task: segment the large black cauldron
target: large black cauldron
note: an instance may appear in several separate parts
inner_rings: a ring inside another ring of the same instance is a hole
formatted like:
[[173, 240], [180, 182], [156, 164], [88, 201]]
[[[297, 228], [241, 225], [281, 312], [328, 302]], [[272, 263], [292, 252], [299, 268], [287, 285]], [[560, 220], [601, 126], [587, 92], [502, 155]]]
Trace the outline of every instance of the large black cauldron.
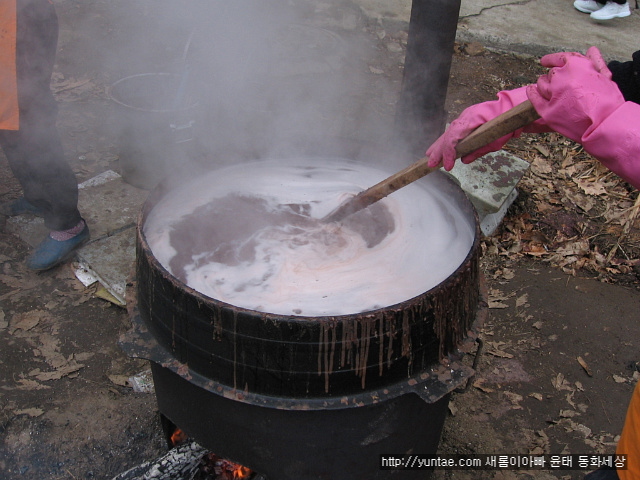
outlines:
[[142, 232], [148, 213], [167, 192], [161, 185], [151, 193], [138, 219], [136, 272], [129, 299], [134, 329], [122, 342], [131, 355], [151, 360], [158, 404], [161, 413], [192, 437], [217, 454], [262, 473], [272, 480], [324, 479], [367, 480], [397, 475], [401, 478], [425, 478], [425, 471], [380, 471], [379, 455], [397, 453], [436, 453], [450, 392], [471, 377], [474, 371], [460, 362], [461, 352], [472, 345], [479, 314], [485, 311], [479, 288], [479, 232], [474, 211], [461, 189], [443, 175], [441, 179], [475, 226], [476, 238], [464, 262], [450, 277], [433, 289], [397, 305], [365, 313], [330, 317], [303, 317], [276, 315], [239, 308], [199, 294], [172, 276], [155, 258]]

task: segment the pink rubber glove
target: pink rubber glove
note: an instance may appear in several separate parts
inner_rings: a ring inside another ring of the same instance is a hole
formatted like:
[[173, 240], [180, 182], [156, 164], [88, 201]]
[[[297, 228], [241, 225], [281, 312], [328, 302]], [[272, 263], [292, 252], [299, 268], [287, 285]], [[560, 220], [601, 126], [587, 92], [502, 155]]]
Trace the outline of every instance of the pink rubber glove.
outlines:
[[[457, 156], [455, 149], [458, 142], [467, 136], [474, 130], [481, 125], [523, 102], [527, 99], [526, 86], [512, 90], [506, 90], [498, 93], [498, 100], [485, 102], [466, 108], [457, 119], [453, 121], [445, 133], [427, 150], [426, 154], [429, 158], [428, 167], [436, 167], [442, 163], [447, 171], [453, 168]], [[518, 137], [522, 132], [537, 133], [552, 131], [541, 119], [522, 129], [518, 130], [491, 143], [462, 158], [463, 163], [469, 163], [490, 152], [499, 151], [511, 138]]]
[[605, 166], [636, 187], [640, 189], [640, 105], [625, 101], [618, 87], [611, 79], [611, 75], [597, 47], [591, 47], [585, 56], [575, 53], [560, 53], [548, 55], [541, 59], [542, 65], [551, 68], [550, 74], [540, 77], [536, 86], [532, 85], [527, 88], [527, 94], [536, 110], [550, 127], [569, 138], [582, 144], [586, 151], [602, 162]]
[[536, 110], [548, 125], [556, 131], [573, 140], [582, 143], [584, 138], [625, 101], [617, 85], [611, 80], [612, 76], [597, 48], [592, 46], [585, 56], [578, 53], [564, 52], [543, 56], [540, 64], [551, 69], [547, 75], [542, 75], [535, 86], [531, 85], [527, 89], [527, 94]]
[[586, 151], [595, 157], [604, 165], [636, 188], [640, 190], [640, 141], [640, 126], [637, 121], [640, 117], [640, 104], [626, 101], [587, 135], [583, 137], [583, 145]]

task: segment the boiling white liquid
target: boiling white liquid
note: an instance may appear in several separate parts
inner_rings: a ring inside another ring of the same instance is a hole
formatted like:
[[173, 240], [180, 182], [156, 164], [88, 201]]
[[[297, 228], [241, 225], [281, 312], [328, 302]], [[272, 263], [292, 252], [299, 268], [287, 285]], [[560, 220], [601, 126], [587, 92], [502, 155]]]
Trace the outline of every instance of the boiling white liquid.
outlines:
[[[473, 220], [462, 214], [456, 201], [440, 187], [443, 182], [427, 177], [423, 182], [415, 183], [401, 189], [381, 201], [393, 216], [394, 230], [370, 249], [361, 234], [341, 224], [323, 224], [318, 222], [302, 229], [281, 225], [263, 228], [251, 238], [253, 261], [241, 261], [236, 265], [202, 261], [203, 254], [185, 266], [186, 282], [192, 288], [208, 296], [239, 307], [277, 314], [310, 316], [339, 315], [363, 312], [392, 305], [412, 298], [438, 285], [460, 266], [473, 245], [475, 226]], [[322, 218], [351, 196], [377, 183], [394, 172], [387, 172], [341, 159], [314, 158], [293, 161], [271, 160], [233, 166], [213, 172], [169, 193], [151, 211], [144, 226], [144, 233], [154, 255], [167, 270], [171, 272], [170, 264], [180, 246], [172, 245], [170, 236], [178, 224], [198, 207], [239, 192], [259, 198], [276, 210], [281, 204], [309, 204], [311, 217]], [[218, 247], [211, 244], [212, 252]]]

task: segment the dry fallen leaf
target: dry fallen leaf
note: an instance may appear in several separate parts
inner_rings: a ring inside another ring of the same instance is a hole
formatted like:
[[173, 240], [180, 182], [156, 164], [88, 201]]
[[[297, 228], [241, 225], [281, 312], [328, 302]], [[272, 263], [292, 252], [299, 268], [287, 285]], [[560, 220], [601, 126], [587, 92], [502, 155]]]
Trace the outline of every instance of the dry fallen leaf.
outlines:
[[581, 415], [580, 414], [580, 413], [574, 410], [560, 410], [559, 415], [559, 417], [564, 418], [570, 418]]
[[499, 350], [494, 350], [496, 349], [492, 350], [487, 350], [487, 354], [501, 358], [513, 358], [514, 356], [515, 355]]
[[563, 424], [566, 431], [571, 432], [576, 431], [582, 433], [585, 437], [589, 437], [593, 431], [588, 427], [584, 425], [579, 424], [570, 419], [563, 419]]
[[589, 367], [582, 357], [578, 355], [577, 360], [578, 362], [585, 371], [590, 377], [593, 376], [591, 371]]
[[20, 415], [25, 414], [31, 417], [37, 417], [41, 416], [44, 412], [42, 409], [38, 408], [25, 408], [27, 409], [23, 409], [14, 411], [15, 415]]
[[498, 301], [495, 301], [489, 300], [488, 305], [489, 309], [502, 309], [510, 307], [506, 304]]
[[625, 378], [614, 374], [613, 377], [614, 381], [617, 383], [626, 383], [627, 381], [627, 379]]
[[81, 362], [86, 361], [92, 358], [92, 357], [96, 354], [92, 352], [83, 352], [75, 354], [73, 356], [76, 360]]
[[504, 268], [502, 272], [502, 277], [507, 280], [510, 280], [514, 278], [515, 276], [515, 272], [512, 270], [505, 268]]
[[550, 163], [541, 157], [535, 157], [531, 163], [531, 171], [536, 175], [543, 177], [553, 172], [553, 168]]
[[550, 155], [550, 153], [548, 149], [542, 145], [540, 144], [535, 144], [534, 146], [543, 156], [548, 158]]
[[111, 374], [107, 376], [111, 382], [119, 386], [130, 387], [131, 385], [128, 379], [129, 377], [125, 375], [113, 375]]
[[16, 382], [19, 384], [17, 388], [19, 390], [35, 390], [48, 389], [52, 387], [42, 384], [34, 380], [26, 379], [20, 379]]
[[565, 390], [571, 391], [573, 390], [570, 383], [567, 381], [562, 373], [558, 373], [556, 377], [552, 379], [552, 384], [556, 390], [560, 390], [558, 391]]
[[504, 345], [507, 345], [503, 342], [493, 342], [489, 341], [491, 342], [486, 342], [487, 347], [487, 354], [502, 358], [512, 358], [515, 356], [512, 354], [504, 351], [500, 348]]
[[528, 294], [523, 294], [523, 295], [517, 298], [516, 301], [516, 307], [520, 307], [526, 305], [528, 301]]
[[489, 388], [484, 386], [484, 379], [479, 379], [474, 382], [473, 386], [478, 389], [485, 393], [491, 393], [495, 391], [495, 389]]
[[588, 409], [588, 405], [584, 404], [577, 404], [576, 409], [582, 413], [586, 413]]
[[508, 305], [504, 301], [508, 300], [514, 294], [506, 295], [498, 289], [493, 288], [489, 290], [488, 301], [488, 305], [490, 309], [499, 309], [508, 308]]
[[590, 195], [603, 195], [607, 193], [606, 189], [605, 189], [604, 185], [596, 181], [592, 181], [587, 179], [577, 178], [573, 178], [574, 182], [583, 190], [585, 194]]
[[16, 314], [12, 319], [11, 323], [9, 327], [8, 332], [13, 335], [17, 330], [21, 330], [25, 332], [29, 331], [39, 324], [42, 319], [46, 317], [46, 312], [39, 310], [33, 310], [28, 312]]
[[57, 380], [69, 375], [78, 371], [84, 367], [84, 365], [73, 362], [53, 371], [45, 372], [34, 371], [30, 376], [32, 376], [38, 380], [42, 381]]
[[522, 395], [520, 395], [514, 392], [505, 391], [504, 394], [513, 406], [513, 409], [523, 409], [523, 408], [520, 404], [520, 403], [523, 399]]

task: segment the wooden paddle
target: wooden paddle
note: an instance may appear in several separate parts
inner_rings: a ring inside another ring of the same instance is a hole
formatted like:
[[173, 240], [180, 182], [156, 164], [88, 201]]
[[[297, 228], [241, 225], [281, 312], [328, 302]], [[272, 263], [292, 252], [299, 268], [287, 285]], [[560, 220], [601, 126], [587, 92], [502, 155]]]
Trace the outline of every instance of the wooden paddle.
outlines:
[[[332, 212], [323, 218], [321, 222], [337, 222], [356, 212], [361, 210], [403, 187], [434, 171], [439, 170], [439, 167], [431, 168], [427, 166], [429, 158], [425, 157], [411, 165], [344, 202]], [[529, 100], [520, 104], [479, 127], [466, 137], [460, 141], [456, 147], [457, 158], [462, 157], [540, 118]]]

